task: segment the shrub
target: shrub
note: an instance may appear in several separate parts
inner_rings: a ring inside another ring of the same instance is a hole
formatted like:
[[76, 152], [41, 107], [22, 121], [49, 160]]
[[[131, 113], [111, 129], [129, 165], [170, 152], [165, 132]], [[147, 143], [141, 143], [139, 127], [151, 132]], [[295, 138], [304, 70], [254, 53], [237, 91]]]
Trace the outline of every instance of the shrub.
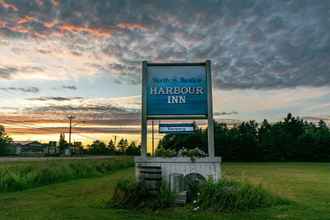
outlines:
[[150, 209], [155, 210], [155, 209], [171, 207], [174, 203], [175, 198], [175, 194], [171, 192], [164, 184], [162, 184], [159, 191], [153, 193], [148, 190], [143, 182], [138, 183], [134, 181], [130, 180], [122, 180], [117, 183], [112, 199], [108, 202], [106, 206], [109, 207], [128, 209]]
[[162, 157], [175, 157], [177, 154], [178, 153], [174, 150], [170, 149], [166, 149], [162, 147], [158, 147], [160, 148], [157, 148], [155, 154], [157, 155], [155, 156]]
[[189, 149], [184, 147], [177, 152], [175, 149], [166, 149], [162, 147], [158, 147], [156, 150], [156, 156], [161, 157], [177, 157], [175, 156], [184, 157], [190, 157], [193, 162], [196, 159], [194, 158], [206, 157], [207, 155], [207, 154], [198, 148]]
[[259, 186], [253, 186], [249, 184], [225, 180], [222, 180], [216, 183], [208, 182], [201, 186], [197, 202], [197, 206], [202, 210], [221, 211], [243, 211], [252, 209], [270, 207], [276, 205], [287, 204], [288, 200], [276, 196], [265, 190]]

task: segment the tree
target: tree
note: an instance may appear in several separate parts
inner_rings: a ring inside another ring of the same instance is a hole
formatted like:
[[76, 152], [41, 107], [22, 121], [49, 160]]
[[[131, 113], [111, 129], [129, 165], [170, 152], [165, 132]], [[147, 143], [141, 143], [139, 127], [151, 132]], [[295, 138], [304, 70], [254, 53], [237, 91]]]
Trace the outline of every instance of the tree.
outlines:
[[133, 141], [132, 141], [126, 150], [126, 155], [140, 155], [140, 148], [135, 145], [137, 144]]
[[108, 152], [106, 147], [105, 143], [102, 142], [98, 140], [96, 140], [90, 145], [90, 149], [89, 147], [91, 153], [94, 154], [106, 154]]
[[[290, 112], [283, 120], [271, 124], [265, 119], [259, 126], [255, 121], [243, 122], [236, 126], [229, 128], [224, 124], [215, 123], [215, 152], [218, 157], [220, 154], [224, 161], [330, 161], [330, 129], [324, 121], [320, 121], [318, 125], [307, 122], [298, 117], [294, 117]], [[167, 134], [161, 139], [158, 146], [167, 149], [178, 150], [183, 147], [188, 148], [198, 147], [207, 153], [207, 130], [200, 129], [191, 134]]]
[[74, 142], [73, 145], [74, 153], [76, 153], [80, 154], [84, 151], [83, 150], [82, 142]]
[[124, 154], [125, 153], [128, 146], [128, 142], [127, 139], [123, 139], [123, 137], [118, 143], [117, 148], [118, 148], [120, 153]]
[[8, 151], [7, 147], [11, 144], [12, 140], [5, 132], [5, 127], [1, 125], [0, 126], [0, 155], [3, 155], [8, 153]]
[[111, 139], [108, 144], [107, 149], [108, 149], [110, 154], [116, 154], [116, 148], [113, 140]]
[[68, 144], [65, 139], [65, 135], [64, 133], [60, 133], [59, 144], [59, 150], [62, 152], [64, 152], [65, 148], [69, 147], [68, 146]]

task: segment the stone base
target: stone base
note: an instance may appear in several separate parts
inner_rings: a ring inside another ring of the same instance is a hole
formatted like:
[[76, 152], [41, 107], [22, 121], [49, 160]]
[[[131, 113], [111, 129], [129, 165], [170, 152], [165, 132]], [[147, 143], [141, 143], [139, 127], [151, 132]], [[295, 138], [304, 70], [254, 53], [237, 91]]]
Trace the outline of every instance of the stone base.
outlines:
[[161, 167], [161, 171], [162, 181], [165, 181], [166, 183], [170, 183], [170, 176], [174, 174], [180, 174], [184, 176], [191, 174], [199, 174], [203, 176], [206, 180], [211, 179], [215, 181], [219, 180], [221, 176], [221, 166], [220, 168], [221, 161], [220, 157], [211, 158], [207, 157], [203, 158], [197, 158], [192, 160], [188, 157], [175, 157], [171, 158], [153, 157], [135, 157], [135, 164], [136, 174], [137, 180], [139, 180], [140, 174], [140, 167]]

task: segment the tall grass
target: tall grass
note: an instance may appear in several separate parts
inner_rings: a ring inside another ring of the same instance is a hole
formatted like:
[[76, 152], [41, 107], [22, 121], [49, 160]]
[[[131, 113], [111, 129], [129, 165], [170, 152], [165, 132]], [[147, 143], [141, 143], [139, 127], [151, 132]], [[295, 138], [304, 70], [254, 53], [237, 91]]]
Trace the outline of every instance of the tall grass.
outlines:
[[[274, 195], [260, 186], [255, 186], [245, 183], [237, 182], [226, 180], [222, 180], [218, 182], [207, 182], [196, 185], [196, 195], [193, 196], [193, 201], [188, 202], [189, 208], [191, 204], [193, 209], [194, 210], [222, 212], [245, 211], [260, 208], [264, 208], [279, 205], [285, 205], [289, 203], [289, 200]], [[143, 182], [138, 183], [131, 180], [122, 180], [117, 183], [112, 199], [105, 205], [108, 207], [126, 209], [149, 209], [153, 210], [172, 207], [175, 206], [175, 193], [170, 192], [170, 191], [163, 182], [159, 191], [155, 193], [150, 193]]]
[[166, 208], [170, 207], [174, 205], [175, 197], [175, 193], [170, 192], [169, 188], [163, 183], [162, 183], [158, 192], [154, 193], [150, 192], [146, 187], [145, 183], [133, 181], [128, 179], [123, 179], [118, 182], [115, 188], [115, 190], [111, 200], [107, 202], [106, 207], [118, 208], [125, 209], [149, 209], [154, 210], [162, 208]]
[[210, 182], [201, 185], [200, 191], [198, 195], [198, 203], [199, 207], [203, 210], [220, 211], [244, 211], [259, 208], [264, 208], [279, 205], [289, 204], [288, 200], [277, 196], [264, 189], [260, 186], [256, 186], [245, 183], [238, 182], [227, 180], [222, 180], [216, 183]]
[[120, 158], [103, 159], [93, 160], [65, 160], [47, 161], [26, 163], [22, 163], [2, 165], [0, 163], [0, 192], [18, 191], [34, 187], [71, 180], [79, 178], [91, 177], [96, 176], [100, 176], [122, 168], [132, 167], [134, 163], [132, 159], [128, 157], [122, 157]]

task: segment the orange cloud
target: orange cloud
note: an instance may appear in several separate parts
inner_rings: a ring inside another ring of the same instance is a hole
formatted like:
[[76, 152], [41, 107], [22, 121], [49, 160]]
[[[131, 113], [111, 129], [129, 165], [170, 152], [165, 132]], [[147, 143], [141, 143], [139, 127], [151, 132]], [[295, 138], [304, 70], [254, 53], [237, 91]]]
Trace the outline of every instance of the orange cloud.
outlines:
[[32, 21], [36, 20], [36, 18], [31, 16], [26, 16], [22, 18], [20, 18], [17, 22], [17, 24], [20, 25], [28, 23]]
[[0, 0], [0, 7], [4, 7], [3, 8], [15, 11], [18, 11], [18, 7], [17, 9], [16, 5], [8, 3], [4, 0]]
[[54, 27], [57, 23], [55, 20], [51, 20], [53, 21], [48, 21], [43, 23], [43, 24], [46, 28], [50, 28], [49, 29]]
[[103, 28], [99, 28], [89, 27], [80, 26], [72, 24], [66, 23], [59, 27], [59, 31], [63, 33], [67, 32], [80, 33], [86, 33], [92, 35], [96, 37], [107, 37], [112, 35], [112, 30]]
[[58, 7], [60, 3], [60, 0], [52, 0], [52, 4], [56, 7]]
[[14, 32], [23, 33], [28, 33], [31, 31], [29, 29], [22, 26], [17, 26], [13, 27], [9, 27], [7, 28]]
[[146, 27], [143, 25], [145, 24], [137, 23], [122, 22], [120, 23], [116, 26], [122, 29], [135, 30], [146, 30]]
[[0, 28], [2, 28], [6, 27], [6, 22], [0, 20]]

